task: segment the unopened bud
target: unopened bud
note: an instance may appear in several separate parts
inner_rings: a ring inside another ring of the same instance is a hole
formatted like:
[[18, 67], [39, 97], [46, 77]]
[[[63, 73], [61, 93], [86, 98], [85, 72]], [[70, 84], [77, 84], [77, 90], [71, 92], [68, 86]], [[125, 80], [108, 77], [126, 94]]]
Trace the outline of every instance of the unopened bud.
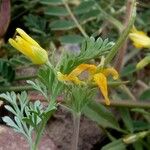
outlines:
[[147, 56], [140, 61], [136, 66], [136, 69], [139, 70], [143, 68], [149, 64], [150, 62], [150, 55], [148, 56]]
[[150, 131], [142, 131], [144, 132], [140, 132], [136, 134], [127, 135], [127, 136], [123, 138], [123, 142], [126, 144], [130, 144], [135, 142], [140, 139], [145, 137], [149, 132]]

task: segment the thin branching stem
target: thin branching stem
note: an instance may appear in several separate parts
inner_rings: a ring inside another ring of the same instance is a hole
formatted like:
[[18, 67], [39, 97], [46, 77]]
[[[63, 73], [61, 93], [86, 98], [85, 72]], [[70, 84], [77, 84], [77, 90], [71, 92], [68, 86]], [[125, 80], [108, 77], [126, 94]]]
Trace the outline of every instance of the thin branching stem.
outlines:
[[78, 21], [75, 16], [72, 12], [68, 4], [65, 0], [62, 0], [64, 4], [64, 5], [71, 17], [74, 22], [84, 37], [88, 37], [87, 33], [85, 31]]
[[6, 87], [2, 86], [4, 87], [0, 86], [0, 90], [1, 94], [3, 92], [7, 92], [5, 91], [9, 92], [14, 91], [14, 92], [23, 91], [33, 90], [33, 87], [31, 86], [26, 85], [24, 86], [10, 86]]

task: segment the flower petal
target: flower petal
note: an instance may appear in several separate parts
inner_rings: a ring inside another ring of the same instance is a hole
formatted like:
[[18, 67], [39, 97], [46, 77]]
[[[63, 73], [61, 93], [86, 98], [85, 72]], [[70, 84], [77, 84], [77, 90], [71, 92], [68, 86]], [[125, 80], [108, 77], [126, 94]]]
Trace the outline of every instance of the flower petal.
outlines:
[[80, 84], [84, 82], [80, 80], [79, 81], [78, 77], [71, 75], [65, 75], [60, 72], [58, 72], [57, 75], [59, 81], [68, 81], [72, 82], [76, 84]]
[[96, 74], [95, 74], [93, 78], [94, 78], [95, 83], [97, 84], [101, 91], [101, 92], [105, 99], [106, 105], [110, 105], [110, 101], [108, 97], [107, 81], [107, 80], [106, 76], [102, 73], [98, 73]]
[[68, 75], [78, 76], [79, 75], [84, 71], [90, 71], [88, 72], [92, 73], [96, 72], [96, 66], [95, 65], [87, 64], [82, 64], [78, 66]]
[[22, 29], [18, 28], [16, 29], [17, 31], [20, 35], [20, 36], [17, 35], [14, 40], [10, 38], [9, 41], [9, 42], [12, 46], [18, 50], [26, 56], [29, 57], [34, 64], [43, 64], [47, 62], [48, 60], [48, 55], [46, 51], [47, 50], [45, 50], [41, 47], [40, 46], [40, 45], [24, 32]]
[[28, 42], [33, 45], [40, 46], [35, 40], [34, 40], [26, 33], [22, 30], [22, 29], [18, 28], [16, 30], [22, 38]]
[[134, 26], [133, 29], [132, 28], [130, 35], [129, 33], [129, 38], [133, 41], [133, 45], [137, 48], [150, 48], [150, 37], [148, 37], [146, 33], [142, 31], [138, 31]]
[[117, 71], [113, 68], [105, 68], [107, 69], [103, 69], [101, 72], [107, 77], [107, 76], [112, 75], [114, 80], [118, 79], [119, 77], [119, 75]]
[[19, 47], [19, 49], [18, 50], [25, 55], [30, 58], [31, 58], [35, 57], [33, 55], [32, 45], [25, 40], [21, 37], [20, 36], [16, 36], [15, 40]]

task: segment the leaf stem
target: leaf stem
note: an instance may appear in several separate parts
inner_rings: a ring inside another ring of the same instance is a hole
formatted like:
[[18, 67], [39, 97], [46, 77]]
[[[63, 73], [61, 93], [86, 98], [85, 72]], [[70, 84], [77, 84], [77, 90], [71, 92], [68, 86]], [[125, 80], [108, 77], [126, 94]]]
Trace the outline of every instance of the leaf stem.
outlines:
[[[126, 40], [121, 48], [119, 49], [118, 54], [115, 61], [115, 67], [118, 72], [120, 72], [123, 66], [123, 63], [127, 48], [127, 40]], [[126, 6], [126, 13], [124, 23], [124, 27], [123, 28], [125, 29], [129, 23], [130, 18], [132, 11], [132, 3], [135, 1], [133, 0], [128, 0]]]
[[[112, 100], [111, 103], [110, 108], [111, 106], [114, 107], [119, 107], [117, 106], [124, 107], [128, 107], [133, 108], [137, 107], [142, 108], [150, 108], [150, 102], [144, 102], [137, 100], [138, 101], [125, 100], [127, 99], [123, 100]], [[96, 101], [98, 101], [103, 104], [105, 105], [105, 102], [101, 100], [97, 99]], [[37, 98], [31, 97], [30, 100], [33, 101], [37, 100]], [[61, 101], [59, 97], [58, 102], [59, 102], [63, 103], [63, 99], [62, 97]], [[40, 101], [47, 101], [42, 98], [41, 99], [39, 98]], [[61, 105], [62, 107], [62, 104]]]
[[37, 133], [35, 141], [32, 146], [32, 150], [38, 150], [38, 146], [41, 138], [42, 136], [42, 134], [44, 130], [48, 119], [45, 119], [41, 124], [39, 128], [38, 127], [39, 130], [35, 133]]
[[119, 50], [126, 39], [134, 23], [136, 15], [136, 4], [135, 0], [133, 0], [131, 6], [132, 10], [130, 18], [129, 23], [127, 26], [127, 27], [123, 32], [119, 38], [116, 43], [113, 47], [109, 54], [107, 55], [104, 63], [105, 66], [111, 62], [111, 61], [114, 57], [118, 51]]
[[[124, 100], [112, 100], [110, 106], [111, 107], [118, 107], [133, 108], [137, 108], [138, 107], [139, 108], [150, 109], [150, 103], [148, 102], [142, 102], [138, 101], [134, 102], [136, 101]], [[105, 102], [106, 101], [100, 101], [101, 104], [106, 105]]]
[[84, 37], [88, 37], [87, 33], [86, 33], [76, 18], [72, 12], [69, 6], [65, 0], [62, 0], [64, 4], [64, 5], [71, 17], [74, 22]]
[[80, 122], [80, 118], [81, 114], [79, 113], [77, 113], [73, 112], [73, 132], [72, 141], [71, 150], [78, 150], [78, 146], [79, 134]]

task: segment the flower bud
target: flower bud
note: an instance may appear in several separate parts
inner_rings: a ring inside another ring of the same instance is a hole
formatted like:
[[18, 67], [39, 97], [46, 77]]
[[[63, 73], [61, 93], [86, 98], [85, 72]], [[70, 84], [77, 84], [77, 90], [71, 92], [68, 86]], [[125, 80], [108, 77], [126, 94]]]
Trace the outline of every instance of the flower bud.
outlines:
[[145, 137], [149, 132], [150, 131], [144, 131], [140, 132], [136, 134], [127, 135], [127, 136], [123, 138], [123, 142], [126, 144], [130, 144], [135, 142], [140, 139]]
[[18, 34], [15, 38], [15, 39], [10, 38], [9, 41], [9, 42], [12, 46], [18, 50], [26, 56], [35, 64], [43, 64], [47, 62], [48, 60], [48, 55], [46, 51], [34, 40], [27, 34], [22, 30], [22, 29], [18, 28], [16, 30], [19, 35], [18, 37]]
[[141, 60], [136, 66], [136, 69], [139, 70], [143, 68], [149, 64], [150, 62], [150, 56], [147, 56]]

